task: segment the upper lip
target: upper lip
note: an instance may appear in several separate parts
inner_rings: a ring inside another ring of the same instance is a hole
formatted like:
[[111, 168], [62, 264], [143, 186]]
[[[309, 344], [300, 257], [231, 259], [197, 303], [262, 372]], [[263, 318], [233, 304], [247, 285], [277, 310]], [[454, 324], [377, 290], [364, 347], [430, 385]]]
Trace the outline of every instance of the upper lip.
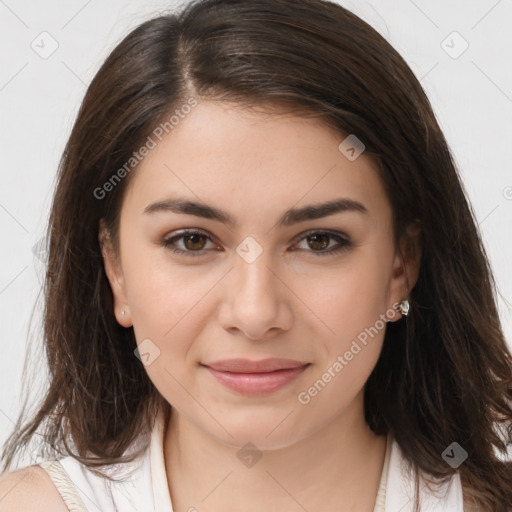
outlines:
[[310, 363], [305, 363], [290, 359], [276, 358], [271, 358], [255, 361], [247, 359], [238, 358], [236, 359], [229, 359], [217, 361], [212, 363], [204, 364], [204, 366], [207, 366], [215, 370], [236, 373], [262, 373], [285, 369], [290, 369], [302, 367]]

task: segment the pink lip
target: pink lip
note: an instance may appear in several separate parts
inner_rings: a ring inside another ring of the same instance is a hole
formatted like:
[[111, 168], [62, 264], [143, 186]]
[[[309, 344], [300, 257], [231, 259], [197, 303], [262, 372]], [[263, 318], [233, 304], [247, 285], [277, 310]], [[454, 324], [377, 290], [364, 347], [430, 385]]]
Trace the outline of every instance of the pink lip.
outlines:
[[209, 371], [220, 383], [233, 390], [246, 395], [264, 395], [275, 391], [283, 387], [296, 378], [299, 374], [303, 372], [309, 364], [287, 359], [272, 358], [258, 361], [252, 361], [245, 359], [235, 359], [219, 361], [205, 365]]

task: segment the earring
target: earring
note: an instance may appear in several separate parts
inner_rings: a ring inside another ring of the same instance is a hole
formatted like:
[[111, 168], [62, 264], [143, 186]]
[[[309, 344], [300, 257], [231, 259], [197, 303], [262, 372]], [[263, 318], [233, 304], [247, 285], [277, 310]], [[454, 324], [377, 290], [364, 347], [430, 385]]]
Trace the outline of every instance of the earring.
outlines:
[[121, 315], [125, 315], [125, 311], [124, 308], [121, 312]]
[[409, 301], [406, 297], [405, 299], [403, 299], [398, 307], [399, 312], [404, 316], [407, 316], [409, 311], [410, 303], [409, 305]]

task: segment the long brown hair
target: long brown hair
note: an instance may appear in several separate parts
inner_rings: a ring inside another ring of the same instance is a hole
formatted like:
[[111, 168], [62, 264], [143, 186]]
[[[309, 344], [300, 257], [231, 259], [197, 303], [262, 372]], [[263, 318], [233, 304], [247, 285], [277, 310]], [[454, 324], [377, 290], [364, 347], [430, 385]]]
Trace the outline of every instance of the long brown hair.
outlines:
[[317, 117], [342, 134], [356, 134], [377, 166], [393, 208], [394, 235], [397, 241], [411, 223], [419, 221], [422, 253], [419, 279], [410, 294], [409, 317], [387, 325], [381, 356], [365, 387], [365, 412], [367, 423], [378, 434], [392, 434], [413, 466], [438, 479], [449, 478], [455, 471], [440, 455], [454, 441], [464, 448], [469, 457], [459, 468], [464, 491], [486, 510], [506, 512], [512, 502], [512, 463], [504, 460], [512, 440], [512, 357], [503, 336], [496, 305], [496, 287], [476, 223], [448, 147], [426, 95], [408, 65], [383, 37], [358, 17], [335, 3], [319, 0], [196, 0], [174, 14], [157, 17], [136, 28], [114, 49], [89, 86], [61, 161], [48, 229], [49, 258], [44, 289], [44, 340], [49, 372], [49, 388], [31, 419], [24, 424], [21, 416], [2, 453], [4, 471], [11, 466], [15, 456], [40, 429], [46, 452], [73, 456], [90, 467], [132, 459], [144, 446], [130, 457], [121, 457], [142, 432], [149, 432], [159, 406], [170, 409], [133, 353], [136, 346], [133, 329], [122, 328], [114, 319], [111, 290], [105, 274], [98, 237], [99, 220], [104, 218], [115, 241], [123, 192], [136, 169], [135, 153], [159, 126], [184, 105], [204, 99], [230, 101], [247, 108], [260, 107], [276, 113], [277, 105], [299, 115]]

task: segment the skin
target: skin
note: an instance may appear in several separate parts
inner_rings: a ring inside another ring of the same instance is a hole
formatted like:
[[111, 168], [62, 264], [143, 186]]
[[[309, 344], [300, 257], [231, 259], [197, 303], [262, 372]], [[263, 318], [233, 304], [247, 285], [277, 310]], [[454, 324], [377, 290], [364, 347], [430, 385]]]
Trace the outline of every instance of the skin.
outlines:
[[[133, 326], [138, 344], [148, 337], [161, 353], [145, 368], [152, 381], [173, 408], [164, 441], [164, 455], [172, 503], [176, 511], [237, 511], [278, 510], [373, 511], [384, 459], [386, 438], [373, 434], [363, 417], [363, 386], [377, 362], [386, 328], [380, 330], [306, 405], [298, 401], [299, 392], [307, 391], [350, 346], [359, 334], [385, 316], [392, 322], [401, 317], [389, 311], [408, 294], [417, 279], [420, 252], [401, 240], [402, 259], [393, 239], [391, 219], [392, 209], [371, 159], [363, 154], [351, 162], [337, 147], [344, 138], [317, 120], [245, 110], [227, 103], [200, 102], [145, 158], [132, 177], [124, 198], [120, 218], [120, 254], [115, 254], [103, 229], [100, 233], [107, 275], [113, 292], [116, 318], [123, 327]], [[269, 357], [283, 357], [311, 363], [293, 382], [267, 396], [246, 396], [224, 387], [200, 364], [235, 357], [259, 360]], [[284, 227], [276, 226], [283, 211], [343, 197], [362, 203], [368, 212], [346, 211]], [[153, 202], [177, 196], [225, 210], [237, 221], [233, 226], [214, 220], [169, 211], [143, 212]], [[212, 238], [178, 239], [173, 247], [202, 253], [196, 257], [174, 253], [161, 243], [181, 230], [196, 228]], [[339, 246], [337, 238], [321, 238], [321, 244], [305, 237], [308, 230], [330, 230], [351, 240], [340, 252], [328, 254], [328, 250]], [[235, 250], [250, 235], [263, 249], [258, 258], [249, 264]], [[248, 441], [255, 445], [262, 459], [249, 468], [236, 455]]]

